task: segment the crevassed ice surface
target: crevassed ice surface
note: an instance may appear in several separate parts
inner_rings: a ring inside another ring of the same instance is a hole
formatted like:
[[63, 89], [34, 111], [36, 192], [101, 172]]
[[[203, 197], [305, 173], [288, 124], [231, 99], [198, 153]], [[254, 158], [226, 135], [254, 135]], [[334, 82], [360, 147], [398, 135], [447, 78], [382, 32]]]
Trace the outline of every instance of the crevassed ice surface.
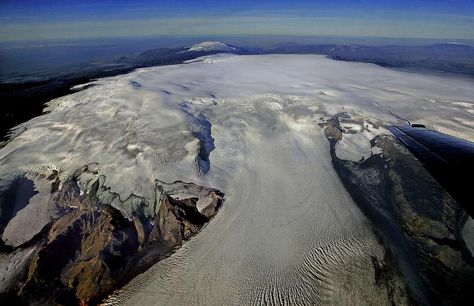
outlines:
[[[384, 132], [383, 123], [401, 123], [399, 116], [413, 122], [420, 121], [441, 131], [473, 141], [474, 91], [472, 81], [388, 70], [371, 64], [340, 62], [313, 55], [277, 55], [249, 56], [215, 55], [185, 64], [142, 69], [129, 74], [100, 80], [91, 88], [49, 102], [49, 113], [25, 123], [27, 129], [0, 151], [0, 172], [9, 173], [19, 168], [28, 170], [48, 166], [58, 167], [67, 173], [87, 163], [97, 162], [108, 186], [124, 199], [133, 194], [152, 199], [154, 179], [165, 181], [183, 180], [219, 188], [228, 195], [222, 210], [214, 220], [172, 256], [160, 262], [113, 295], [107, 304], [172, 305], [195, 304], [311, 304], [323, 302], [337, 304], [386, 304], [389, 294], [375, 285], [371, 257], [383, 258], [384, 250], [377, 240], [369, 223], [347, 193], [332, 168], [327, 140], [317, 124], [342, 111], [370, 122], [371, 132], [350, 134], [335, 149], [339, 157], [355, 160], [371, 154], [368, 142], [375, 134]], [[201, 119], [210, 125], [215, 148], [210, 152], [210, 171], [200, 172], [195, 160], [199, 144], [194, 131]], [[131, 207], [117, 207], [129, 214]]]

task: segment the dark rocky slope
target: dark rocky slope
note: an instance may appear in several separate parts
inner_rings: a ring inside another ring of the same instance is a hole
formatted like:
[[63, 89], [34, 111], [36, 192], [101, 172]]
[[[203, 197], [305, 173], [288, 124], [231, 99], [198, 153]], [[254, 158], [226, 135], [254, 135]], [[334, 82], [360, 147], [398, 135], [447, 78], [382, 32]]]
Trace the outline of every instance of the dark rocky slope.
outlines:
[[[154, 201], [141, 200], [141, 206], [154, 205], [154, 214], [150, 215], [141, 212], [140, 208], [135, 210], [130, 217], [112, 204], [118, 196], [111, 193], [103, 184], [104, 178], [100, 176], [96, 179], [88, 182], [90, 186], [86, 193], [80, 187], [80, 180], [94, 172], [94, 167], [85, 166], [79, 170], [68, 181], [60, 182], [58, 171], [54, 170], [47, 174], [25, 174], [36, 185], [47, 183], [50, 188], [49, 202], [42, 203], [44, 207], [54, 211], [51, 215], [51, 220], [30, 240], [9, 244], [5, 230], [7, 223], [3, 222], [1, 229], [2, 236], [1, 263], [10, 265], [9, 277], [4, 277], [2, 281], [2, 298], [4, 303], [23, 303], [73, 305], [98, 303], [103, 297], [178, 248], [188, 239], [197, 233], [218, 211], [224, 200], [224, 195], [216, 189], [178, 182], [168, 184], [156, 181], [157, 199]], [[15, 219], [15, 214], [10, 214], [10, 222], [20, 222], [22, 219]], [[2, 211], [9, 204], [2, 198], [1, 205]], [[31, 209], [32, 218], [37, 217]]]
[[463, 230], [469, 216], [431, 176], [423, 167], [419, 161], [390, 135], [378, 135], [370, 142], [383, 150], [383, 154], [375, 154], [360, 163], [339, 159], [335, 153], [335, 146], [344, 136], [338, 119], [346, 114], [339, 114], [327, 122], [325, 133], [329, 141], [333, 164], [342, 181], [352, 196], [368, 217], [372, 220], [384, 240], [387, 247], [397, 260], [412, 293], [418, 303], [428, 305], [463, 305], [470, 301], [474, 287], [474, 262], [472, 254], [467, 245], [467, 239], [463, 235]]

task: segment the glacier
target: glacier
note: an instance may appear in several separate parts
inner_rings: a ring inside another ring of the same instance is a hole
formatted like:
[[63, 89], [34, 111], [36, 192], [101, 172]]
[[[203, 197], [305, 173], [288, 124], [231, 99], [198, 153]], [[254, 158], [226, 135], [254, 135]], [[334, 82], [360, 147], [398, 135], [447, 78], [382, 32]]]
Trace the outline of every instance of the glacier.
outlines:
[[[437, 130], [474, 141], [474, 90], [472, 80], [392, 70], [371, 64], [334, 61], [318, 55], [244, 55], [219, 54], [200, 58], [183, 64], [140, 69], [128, 74], [96, 80], [94, 86], [49, 102], [46, 113], [17, 127], [18, 134], [0, 150], [0, 171], [2, 175], [47, 168], [59, 169], [63, 180], [85, 164], [96, 163], [98, 172], [106, 177], [104, 184], [123, 199], [135, 196], [153, 200], [155, 195], [154, 182], [158, 179], [165, 182], [184, 181], [216, 188], [226, 193], [227, 202], [215, 219], [173, 255], [161, 261], [111, 296], [106, 304], [180, 305], [189, 304], [390, 304], [388, 289], [374, 285], [374, 258], [382, 262], [386, 252], [368, 220], [345, 189], [333, 167], [326, 137], [320, 126], [337, 114], [346, 113], [352, 117], [341, 123], [342, 129], [347, 132], [336, 146], [336, 154], [341, 159], [358, 161], [383, 152], [369, 144], [373, 137], [389, 133], [384, 127], [389, 124], [398, 124], [406, 120], [423, 123]], [[137, 213], [135, 206], [117, 202], [115, 207], [127, 217]], [[7, 225], [9, 240], [20, 240]], [[85, 184], [82, 192], [89, 192]]]

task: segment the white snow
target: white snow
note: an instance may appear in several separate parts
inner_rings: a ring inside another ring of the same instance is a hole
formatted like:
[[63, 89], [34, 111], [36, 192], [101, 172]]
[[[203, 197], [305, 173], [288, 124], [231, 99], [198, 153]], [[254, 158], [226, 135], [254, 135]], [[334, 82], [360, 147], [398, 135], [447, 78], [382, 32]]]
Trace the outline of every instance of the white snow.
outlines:
[[[251, 129], [257, 123], [275, 129], [282, 125], [282, 118], [293, 117], [297, 120], [306, 120], [308, 130], [318, 129], [316, 122], [340, 112], [347, 112], [350, 116], [368, 117], [382, 125], [402, 122], [388, 112], [392, 112], [413, 122], [425, 122], [428, 126], [459, 137], [474, 140], [473, 115], [465, 110], [473, 105], [474, 89], [472, 81], [393, 71], [369, 64], [333, 61], [322, 56], [310, 55], [260, 55], [253, 56], [215, 55], [187, 64], [140, 69], [129, 74], [97, 80], [94, 87], [50, 101], [48, 109], [49, 113], [31, 120], [22, 126], [27, 129], [0, 150], [0, 173], [9, 173], [18, 169], [28, 170], [54, 165], [66, 175], [87, 163], [98, 162], [100, 170], [107, 178], [106, 185], [126, 199], [131, 193], [153, 199], [153, 182], [156, 177], [166, 181], [186, 180], [226, 187], [220, 180], [213, 178], [219, 148], [211, 153], [211, 173], [204, 178], [196, 172], [194, 163], [196, 143], [184, 114], [179, 105], [186, 101], [197, 113], [205, 112], [213, 125], [212, 134], [218, 133], [225, 121], [232, 122], [231, 130], [238, 126], [243, 128], [233, 133], [242, 133]], [[369, 139], [383, 130], [373, 128], [354, 134], [345, 134], [337, 149], [338, 156], [354, 160], [370, 155]], [[246, 145], [227, 142], [227, 148], [239, 153]], [[236, 158], [223, 151], [224, 158]], [[132, 86], [132, 81], [140, 83], [142, 87]], [[217, 146], [224, 140], [215, 137]], [[223, 165], [227, 167], [230, 160], [223, 160]]]
[[[379, 134], [386, 134], [390, 133], [386, 129], [380, 128], [376, 128], [371, 124], [360, 118], [360, 123], [347, 122], [343, 119], [340, 119], [340, 124], [344, 131], [342, 138], [343, 139], [336, 144], [336, 156], [341, 159], [355, 161], [355, 162], [365, 160], [373, 154], [380, 154], [380, 148], [375, 147], [373, 149], [369, 141]], [[352, 120], [358, 117], [353, 117]]]

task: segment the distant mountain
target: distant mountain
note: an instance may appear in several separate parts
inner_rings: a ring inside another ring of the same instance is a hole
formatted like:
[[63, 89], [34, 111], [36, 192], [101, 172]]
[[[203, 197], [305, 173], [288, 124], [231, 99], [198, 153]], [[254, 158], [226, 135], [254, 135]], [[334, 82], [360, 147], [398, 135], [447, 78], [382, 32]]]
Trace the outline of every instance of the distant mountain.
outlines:
[[441, 43], [432, 45], [418, 46], [398, 46], [394, 45], [378, 46], [348, 45], [285, 45], [265, 51], [265, 53], [302, 54], [322, 54], [336, 60], [340, 60], [373, 63], [386, 67], [409, 68], [413, 68], [434, 71], [468, 74], [474, 77], [474, 47], [467, 45], [452, 43]]
[[161, 65], [181, 63], [188, 60], [203, 56], [221, 53], [227, 53], [243, 55], [244, 54], [251, 54], [252, 52], [240, 47], [234, 46], [220, 42], [214, 41], [210, 42], [204, 42], [188, 46], [176, 48], [159, 48], [146, 51], [133, 58], [129, 57], [121, 57], [118, 62], [121, 64], [127, 63], [136, 66], [146, 66]]
[[190, 46], [189, 46], [187, 51], [209, 52], [215, 51], [224, 52], [231, 52], [229, 53], [238, 52], [239, 48], [234, 46], [229, 45], [221, 42], [213, 41], [207, 41], [209, 42], [204, 42]]

